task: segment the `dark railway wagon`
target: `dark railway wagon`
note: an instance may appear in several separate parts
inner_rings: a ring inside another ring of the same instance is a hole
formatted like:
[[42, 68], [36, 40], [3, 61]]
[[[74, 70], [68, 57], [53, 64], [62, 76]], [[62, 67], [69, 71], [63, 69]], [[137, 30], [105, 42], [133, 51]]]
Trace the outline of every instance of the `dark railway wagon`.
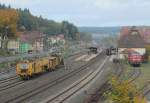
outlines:
[[108, 56], [112, 55], [116, 55], [118, 51], [118, 48], [117, 48], [109, 47], [111, 48], [107, 48], [106, 51], [106, 55]]
[[91, 47], [87, 48], [89, 49], [88, 53], [90, 53], [97, 54], [98, 52], [98, 48], [96, 47]]

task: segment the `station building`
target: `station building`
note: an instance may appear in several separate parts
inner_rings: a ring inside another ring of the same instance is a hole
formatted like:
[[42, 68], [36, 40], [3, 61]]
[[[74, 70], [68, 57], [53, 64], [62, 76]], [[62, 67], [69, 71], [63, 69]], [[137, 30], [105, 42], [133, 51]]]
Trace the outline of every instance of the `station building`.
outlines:
[[120, 35], [120, 39], [118, 41], [118, 52], [119, 56], [121, 59], [125, 58], [128, 53], [128, 52], [132, 51], [137, 52], [142, 55], [144, 55], [146, 52], [145, 46], [145, 42], [140, 33], [136, 27], [131, 27], [131, 28], [127, 30], [127, 29], [121, 31]]

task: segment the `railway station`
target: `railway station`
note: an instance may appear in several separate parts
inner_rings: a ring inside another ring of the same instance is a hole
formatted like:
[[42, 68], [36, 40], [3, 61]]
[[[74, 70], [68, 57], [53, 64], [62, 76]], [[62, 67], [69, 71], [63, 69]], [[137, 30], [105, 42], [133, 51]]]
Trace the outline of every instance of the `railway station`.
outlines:
[[150, 26], [149, 21], [150, 1], [135, 0], [133, 1], [111, 0], [54, 0], [56, 1], [48, 0], [39, 1], [41, 0], [0, 0], [0, 103], [150, 103]]

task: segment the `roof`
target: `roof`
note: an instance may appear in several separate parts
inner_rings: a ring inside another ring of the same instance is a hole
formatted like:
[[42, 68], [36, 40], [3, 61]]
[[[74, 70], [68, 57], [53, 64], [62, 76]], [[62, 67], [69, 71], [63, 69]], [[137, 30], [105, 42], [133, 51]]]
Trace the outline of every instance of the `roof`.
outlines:
[[90, 47], [87, 49], [97, 49], [97, 47]]
[[60, 35], [51, 36], [47, 37], [50, 39], [54, 39], [55, 40], [59, 39], [60, 40], [64, 40], [65, 39], [63, 34], [58, 34]]
[[141, 36], [139, 31], [134, 27], [132, 28], [128, 31], [128, 34], [121, 35], [123, 36], [119, 38], [121, 39], [118, 41], [118, 47], [121, 48], [144, 48], [145, 46], [145, 42], [143, 38]]
[[[150, 43], [150, 26], [141, 26], [137, 27], [133, 27], [137, 29], [138, 29], [139, 32], [141, 36], [144, 40], [146, 43]], [[129, 34], [130, 30], [132, 27], [130, 26], [125, 26], [127, 27], [122, 27], [121, 32], [121, 36], [120, 34], [121, 37], [125, 36]]]
[[44, 37], [45, 36], [41, 33], [37, 31], [28, 31], [24, 32], [20, 32], [20, 37], [19, 37], [22, 42], [30, 42], [31, 43], [35, 41], [36, 40], [38, 40]]

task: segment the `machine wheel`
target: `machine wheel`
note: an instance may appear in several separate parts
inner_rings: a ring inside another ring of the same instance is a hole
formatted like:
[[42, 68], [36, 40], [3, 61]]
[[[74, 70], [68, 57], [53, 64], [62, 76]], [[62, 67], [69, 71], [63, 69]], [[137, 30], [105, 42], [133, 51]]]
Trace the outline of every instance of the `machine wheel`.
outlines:
[[25, 79], [29, 80], [30, 78], [30, 76], [26, 76], [28, 77]]

